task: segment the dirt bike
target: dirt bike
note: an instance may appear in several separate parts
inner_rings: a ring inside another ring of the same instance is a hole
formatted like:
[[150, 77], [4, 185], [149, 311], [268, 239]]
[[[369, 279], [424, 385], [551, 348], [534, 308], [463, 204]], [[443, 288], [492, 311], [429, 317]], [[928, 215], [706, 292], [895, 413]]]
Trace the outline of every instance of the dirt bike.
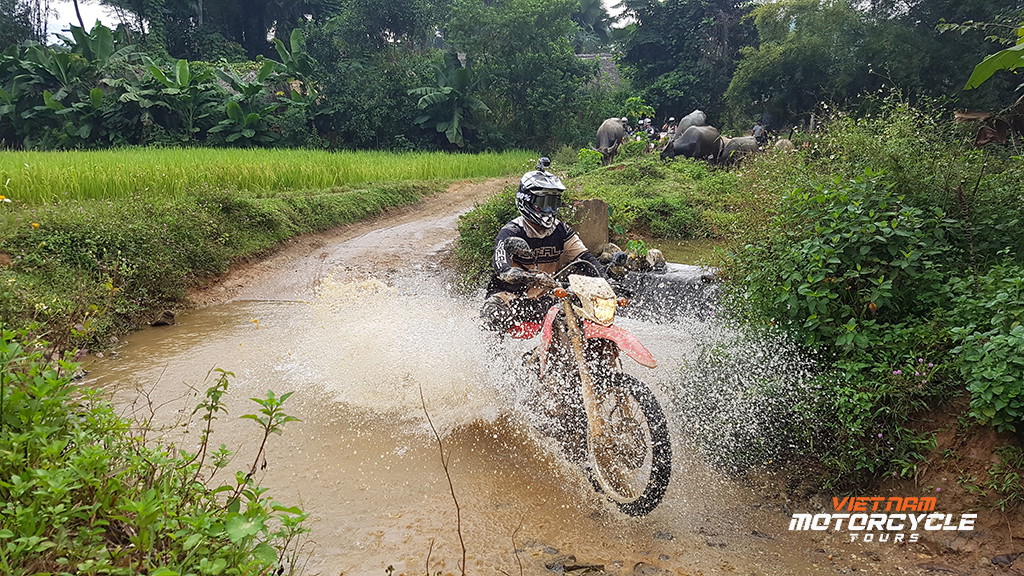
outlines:
[[[649, 369], [656, 366], [655, 359], [633, 334], [614, 324], [616, 309], [627, 302], [617, 297], [610, 284], [586, 260], [577, 260], [550, 278], [550, 294], [558, 300], [549, 310], [541, 323], [519, 323], [508, 332], [516, 338], [531, 338], [539, 334], [540, 342], [526, 357], [530, 372], [538, 379], [542, 393], [539, 401], [557, 424], [548, 432], [560, 442], [569, 459], [583, 465], [594, 487], [617, 505], [622, 512], [632, 516], [643, 516], [655, 509], [665, 494], [671, 474], [671, 448], [666, 418], [657, 399], [643, 382], [622, 371], [620, 351]], [[590, 267], [589, 275], [571, 273], [581, 267]]]

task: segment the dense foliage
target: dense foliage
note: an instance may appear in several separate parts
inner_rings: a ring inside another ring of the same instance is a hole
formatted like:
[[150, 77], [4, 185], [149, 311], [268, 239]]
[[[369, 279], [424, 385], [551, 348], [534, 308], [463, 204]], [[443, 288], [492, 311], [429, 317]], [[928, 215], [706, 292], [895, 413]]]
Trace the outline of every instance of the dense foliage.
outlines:
[[[625, 0], [622, 28], [616, 28], [599, 2], [519, 0], [427, 0], [260, 2], [233, 0], [104, 0], [122, 16], [116, 30], [72, 26], [57, 47], [22, 42], [45, 37], [32, 1], [4, 0], [0, 47], [10, 46], [0, 58], [0, 146], [20, 148], [90, 148], [134, 144], [414, 149], [489, 150], [527, 147], [549, 153], [564, 145], [578, 147], [590, 144], [603, 118], [633, 116], [627, 99], [649, 104], [657, 125], [698, 108], [707, 111], [711, 125], [746, 131], [757, 118], [777, 132], [810, 124], [824, 102], [870, 110], [862, 95], [883, 89], [900, 91], [917, 101], [938, 98], [950, 106], [998, 110], [1010, 103], [1016, 83], [1012, 72], [1019, 51], [1013, 46], [1024, 5], [990, 0], [912, 2], [908, 4], [814, 0], [750, 3], [727, 0]], [[992, 55], [969, 83], [976, 90], [962, 91], [973, 65]], [[579, 57], [582, 51], [606, 52], [601, 56]]]
[[967, 387], [974, 419], [1006, 431], [1020, 431], [1019, 288], [1024, 272], [1024, 247], [1015, 229], [1024, 216], [1019, 194], [1024, 165], [1004, 149], [972, 150], [966, 135], [948, 121], [898, 103], [888, 103], [878, 116], [856, 120], [840, 113], [832, 119], [825, 134], [811, 143], [798, 163], [775, 165], [759, 161], [740, 180], [749, 191], [769, 177], [780, 194], [765, 198], [765, 226], [752, 232], [726, 268], [732, 281], [734, 306], [757, 320], [771, 322], [826, 358], [835, 369], [820, 376], [820, 412], [832, 417], [820, 420], [821, 432], [831, 439], [826, 458], [828, 466], [851, 483], [882, 474], [910, 474], [926, 440], [910, 424], [912, 416]]
[[[824, 484], [851, 486], [882, 477], [912, 475], [934, 444], [921, 416], [943, 405], [970, 405], [961, 422], [993, 426], [1002, 432], [1022, 432], [1024, 366], [1020, 354], [1024, 316], [1024, 239], [1016, 232], [1024, 218], [1020, 194], [1024, 165], [1013, 147], [973, 148], [970, 131], [937, 111], [914, 108], [897, 99], [873, 103], [879, 114], [861, 117], [833, 111], [821, 131], [792, 152], [774, 151], [748, 157], [737, 171], [685, 160], [662, 163], [626, 145], [619, 163], [602, 168], [586, 149], [567, 170], [570, 198], [601, 197], [611, 205], [611, 227], [620, 245], [638, 241], [658, 247], [675, 238], [719, 237], [731, 249], [720, 263], [726, 289], [724, 324], [699, 346], [699, 359], [682, 373], [679, 390], [668, 391], [679, 409], [690, 416], [694, 440], [714, 463], [735, 469], [793, 459]], [[509, 190], [461, 219], [459, 253], [471, 277], [486, 273], [496, 230], [515, 214]]]
[[[215, 419], [226, 410], [222, 401], [230, 374], [221, 372], [193, 414], [203, 420], [201, 445], [194, 452], [146, 441], [146, 424], [125, 420], [99, 392], [73, 383], [75, 364], [49, 361], [45, 343], [28, 340], [25, 334], [1, 329], [0, 338], [0, 511], [0, 567], [10, 576], [45, 573], [111, 575], [150, 574], [155, 576], [274, 573], [295, 573], [298, 542], [306, 515], [302, 510], [277, 503], [252, 479], [256, 468], [236, 473], [233, 483], [210, 487], [204, 483], [216, 470], [227, 467], [231, 454], [222, 444], [220, 450], [208, 445]], [[283, 424], [293, 420], [280, 407], [290, 394], [276, 396], [270, 391], [266, 398], [258, 398], [259, 412], [242, 417], [256, 420], [264, 436], [281, 432]]]

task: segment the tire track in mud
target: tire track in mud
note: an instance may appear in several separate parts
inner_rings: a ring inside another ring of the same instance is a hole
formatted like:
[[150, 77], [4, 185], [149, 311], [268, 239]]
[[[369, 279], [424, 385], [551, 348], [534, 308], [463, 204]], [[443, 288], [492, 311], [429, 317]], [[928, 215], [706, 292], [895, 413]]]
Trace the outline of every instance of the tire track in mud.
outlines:
[[[861, 572], [890, 574], [913, 560], [914, 551], [848, 545], [841, 534], [788, 533], [788, 506], [796, 506], [783, 478], [768, 478], [755, 489], [708, 468], [680, 441], [683, 422], [672, 422], [676, 462], [665, 502], [645, 519], [627, 518], [593, 492], [588, 482], [503, 404], [510, 398], [486, 383], [503, 377], [475, 324], [476, 303], [445, 293], [438, 259], [454, 238], [458, 216], [515, 179], [455, 183], [448, 191], [369, 221], [295, 239], [263, 261], [238, 267], [215, 285], [191, 295], [199, 308], [179, 315], [177, 325], [135, 333], [114, 358], [90, 366], [92, 380], [116, 390], [115, 401], [131, 412], [139, 388], [147, 391], [142, 412], [167, 425], [187, 415], [211, 367], [235, 372], [227, 407], [232, 417], [254, 411], [247, 399], [271, 388], [278, 392], [297, 390], [285, 410], [298, 417], [270, 447], [262, 483], [278, 501], [304, 507], [312, 533], [301, 551], [311, 554], [304, 565], [305, 574], [382, 574], [389, 565], [399, 573], [459, 573], [460, 548], [453, 505], [435, 443], [423, 419], [417, 389], [424, 390], [431, 416], [440, 422], [462, 520], [470, 574], [702, 574], [805, 575]], [[251, 422], [222, 417], [213, 441], [237, 450], [236, 462], [250, 462], [254, 453]], [[186, 445], [196, 440], [195, 426], [179, 426], [167, 434]]]

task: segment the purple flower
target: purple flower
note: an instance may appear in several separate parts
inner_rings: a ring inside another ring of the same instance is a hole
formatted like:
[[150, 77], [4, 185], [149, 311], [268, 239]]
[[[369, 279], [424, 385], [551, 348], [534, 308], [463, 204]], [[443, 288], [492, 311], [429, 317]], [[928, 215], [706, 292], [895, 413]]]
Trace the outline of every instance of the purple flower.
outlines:
[[877, 436], [878, 438], [882, 438], [883, 436], [883, 434], [882, 433], [878, 433]]
[[918, 362], [920, 363], [923, 363], [924, 361], [924, 359], [922, 358], [918, 358]]
[[926, 365], [930, 368], [934, 367], [934, 364], [933, 363], [929, 363]]
[[892, 373], [895, 375], [901, 375], [902, 373], [902, 371], [900, 370], [894, 370]]

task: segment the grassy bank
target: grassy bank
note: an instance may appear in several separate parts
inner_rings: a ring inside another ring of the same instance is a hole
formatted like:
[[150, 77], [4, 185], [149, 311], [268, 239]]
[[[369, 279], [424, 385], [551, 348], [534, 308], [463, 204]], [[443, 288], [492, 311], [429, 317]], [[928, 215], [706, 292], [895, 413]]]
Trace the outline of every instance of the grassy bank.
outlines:
[[[747, 200], [738, 188], [738, 173], [710, 168], [706, 163], [683, 159], [667, 163], [661, 162], [656, 154], [642, 154], [628, 146], [614, 166], [601, 168], [599, 163], [585, 168], [587, 151], [582, 152], [583, 160], [567, 164], [553, 164], [553, 170], [575, 175], [567, 179], [566, 206], [560, 216], [570, 223], [576, 222], [570, 206], [573, 201], [599, 197], [609, 204], [610, 239], [622, 248], [635, 247], [665, 248], [675, 255], [685, 254], [694, 258], [690, 263], [709, 263], [717, 247], [728, 245], [744, 227], [743, 219], [748, 213], [740, 208]], [[479, 282], [489, 271], [494, 237], [502, 225], [517, 215], [514, 205], [514, 186], [463, 217], [460, 223], [460, 239], [455, 251], [468, 283]]]
[[394, 206], [411, 204], [426, 196], [442, 192], [451, 179], [519, 173], [528, 162], [525, 153], [497, 155], [328, 154], [319, 152], [202, 150], [140, 150], [134, 151], [0, 154], [6, 170], [26, 162], [32, 178], [10, 179], [0, 204], [0, 325], [14, 327], [36, 326], [35, 332], [61, 348], [104, 345], [108, 336], [123, 333], [151, 320], [161, 309], [181, 307], [187, 288], [224, 273], [233, 262], [263, 254], [287, 238], [360, 220]]

